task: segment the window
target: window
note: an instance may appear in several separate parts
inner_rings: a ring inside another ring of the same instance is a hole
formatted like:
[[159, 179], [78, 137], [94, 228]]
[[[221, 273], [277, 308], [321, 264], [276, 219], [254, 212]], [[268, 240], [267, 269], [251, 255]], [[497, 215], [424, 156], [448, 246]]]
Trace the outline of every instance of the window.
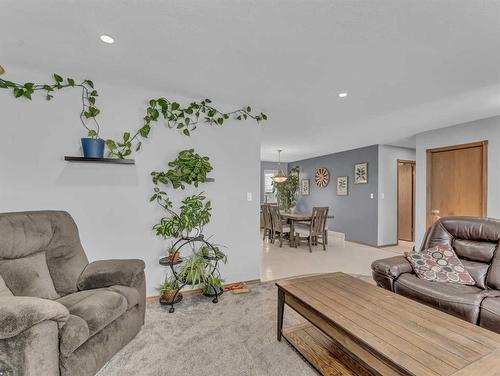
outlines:
[[274, 193], [273, 194], [272, 178], [279, 172], [276, 170], [264, 170], [264, 194], [265, 202], [268, 203], [276, 203], [276, 199]]

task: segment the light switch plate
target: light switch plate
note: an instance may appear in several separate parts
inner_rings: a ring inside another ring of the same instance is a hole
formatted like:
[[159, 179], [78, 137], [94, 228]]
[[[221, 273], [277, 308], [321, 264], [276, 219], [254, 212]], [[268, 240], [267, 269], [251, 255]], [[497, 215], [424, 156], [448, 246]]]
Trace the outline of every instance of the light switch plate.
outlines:
[[252, 192], [247, 192], [247, 201], [252, 201]]
[[370, 195], [370, 199], [373, 199], [374, 198], [374, 194], [372, 192]]

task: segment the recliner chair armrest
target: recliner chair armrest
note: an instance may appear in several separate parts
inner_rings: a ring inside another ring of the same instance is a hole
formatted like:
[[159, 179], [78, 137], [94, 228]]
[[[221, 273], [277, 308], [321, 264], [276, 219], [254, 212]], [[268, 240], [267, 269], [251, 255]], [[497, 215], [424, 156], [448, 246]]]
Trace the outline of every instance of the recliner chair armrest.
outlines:
[[79, 290], [85, 290], [108, 287], [114, 285], [135, 286], [139, 280], [144, 278], [143, 272], [145, 268], [145, 264], [143, 260], [137, 259], [117, 259], [113, 260], [101, 260], [93, 262], [87, 265], [78, 279], [77, 284]]
[[32, 297], [18, 296], [5, 296], [0, 298], [0, 339], [5, 339], [13, 337], [41, 322], [51, 320], [57, 323], [59, 328], [63, 326], [69, 316], [69, 311], [61, 304], [51, 300]]
[[405, 273], [409, 273], [413, 271], [411, 265], [404, 256], [396, 256], [390, 258], [382, 259], [374, 261], [371, 266], [372, 271], [394, 279], [398, 278], [401, 274]]

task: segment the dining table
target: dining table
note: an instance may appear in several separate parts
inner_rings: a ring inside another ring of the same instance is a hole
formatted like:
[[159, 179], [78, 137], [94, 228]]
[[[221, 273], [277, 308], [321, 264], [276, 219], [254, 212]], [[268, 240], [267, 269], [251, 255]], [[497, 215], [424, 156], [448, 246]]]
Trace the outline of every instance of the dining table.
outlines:
[[[293, 234], [296, 232], [294, 230], [295, 226], [295, 222], [310, 222], [312, 218], [312, 212], [298, 212], [280, 211], [282, 219], [288, 220], [290, 227], [290, 247], [296, 247]], [[335, 217], [332, 215], [328, 215], [326, 219], [332, 219]]]

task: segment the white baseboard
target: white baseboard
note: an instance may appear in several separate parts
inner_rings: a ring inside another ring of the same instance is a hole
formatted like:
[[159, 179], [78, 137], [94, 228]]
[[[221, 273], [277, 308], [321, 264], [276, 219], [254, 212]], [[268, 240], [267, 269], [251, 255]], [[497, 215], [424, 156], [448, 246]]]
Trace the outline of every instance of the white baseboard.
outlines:
[[345, 234], [343, 233], [333, 231], [329, 230], [328, 231], [328, 237], [331, 238], [338, 238], [342, 240], [345, 240]]

